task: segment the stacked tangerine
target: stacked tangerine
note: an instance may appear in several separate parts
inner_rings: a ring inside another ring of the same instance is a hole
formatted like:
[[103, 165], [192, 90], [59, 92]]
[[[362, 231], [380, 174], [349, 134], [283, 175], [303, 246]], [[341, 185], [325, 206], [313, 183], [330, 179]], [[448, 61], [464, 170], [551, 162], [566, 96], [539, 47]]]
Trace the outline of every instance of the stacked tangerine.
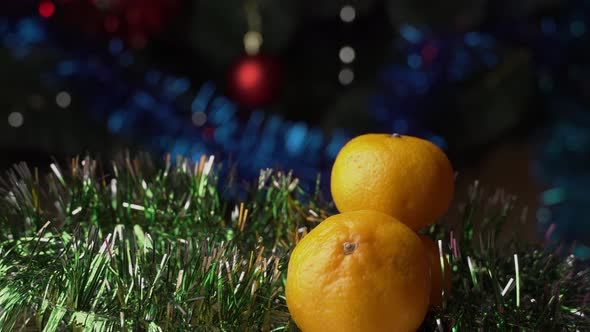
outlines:
[[286, 301], [293, 320], [303, 332], [357, 331], [362, 332], [382, 331], [405, 332], [416, 331], [422, 323], [430, 305], [439, 305], [442, 301], [442, 291], [450, 292], [449, 274], [443, 278], [438, 246], [430, 238], [418, 235], [417, 231], [432, 224], [446, 212], [451, 202], [454, 189], [454, 174], [450, 163], [443, 151], [429, 141], [414, 137], [396, 134], [367, 134], [352, 139], [340, 151], [333, 166], [331, 181], [331, 192], [339, 214], [327, 218], [302, 239], [293, 250], [289, 263], [286, 287]]

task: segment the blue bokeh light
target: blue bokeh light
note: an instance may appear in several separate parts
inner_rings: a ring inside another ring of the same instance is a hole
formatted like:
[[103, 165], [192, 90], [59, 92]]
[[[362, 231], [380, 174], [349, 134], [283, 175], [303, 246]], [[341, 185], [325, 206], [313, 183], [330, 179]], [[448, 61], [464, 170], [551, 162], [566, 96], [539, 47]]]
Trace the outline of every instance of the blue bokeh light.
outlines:
[[118, 38], [113, 38], [109, 43], [109, 52], [110, 50], [111, 54], [116, 55], [120, 53], [123, 49], [124, 45], [122, 40]]
[[413, 26], [408, 24], [404, 24], [401, 28], [400, 30], [400, 34], [401, 34], [403, 38], [410, 42], [415, 44], [420, 42], [422, 39], [422, 32], [418, 29]]
[[300, 156], [304, 149], [304, 144], [308, 129], [304, 123], [296, 123], [287, 131], [286, 136], [286, 149], [289, 154], [293, 156]]

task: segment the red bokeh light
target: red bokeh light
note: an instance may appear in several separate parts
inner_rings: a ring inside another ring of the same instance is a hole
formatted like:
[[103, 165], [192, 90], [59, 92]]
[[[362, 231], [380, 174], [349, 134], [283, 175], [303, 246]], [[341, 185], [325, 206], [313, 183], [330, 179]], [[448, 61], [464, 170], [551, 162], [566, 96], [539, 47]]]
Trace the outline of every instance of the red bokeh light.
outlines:
[[202, 136], [205, 140], [209, 141], [213, 140], [215, 133], [215, 128], [211, 127], [206, 127], [202, 132]]
[[54, 16], [53, 15], [55, 11], [55, 5], [50, 1], [44, 1], [39, 4], [38, 11], [41, 16], [45, 18], [50, 18], [48, 17]]
[[242, 89], [249, 90], [257, 89], [258, 88], [263, 75], [262, 70], [260, 63], [251, 60], [249, 61], [245, 61], [236, 73], [237, 77], [237, 82]]
[[106, 17], [104, 23], [105, 30], [110, 33], [114, 33], [119, 27], [120, 24], [118, 16], [110, 15]]
[[245, 56], [237, 61], [232, 67], [228, 73], [228, 85], [230, 97], [239, 104], [249, 108], [267, 105], [274, 100], [280, 90], [281, 76], [281, 69], [277, 59], [268, 55], [259, 54], [252, 56]]
[[432, 44], [427, 44], [422, 48], [421, 53], [422, 56], [426, 62], [430, 62], [434, 60], [438, 54], [438, 50], [439, 51], [437, 46]]

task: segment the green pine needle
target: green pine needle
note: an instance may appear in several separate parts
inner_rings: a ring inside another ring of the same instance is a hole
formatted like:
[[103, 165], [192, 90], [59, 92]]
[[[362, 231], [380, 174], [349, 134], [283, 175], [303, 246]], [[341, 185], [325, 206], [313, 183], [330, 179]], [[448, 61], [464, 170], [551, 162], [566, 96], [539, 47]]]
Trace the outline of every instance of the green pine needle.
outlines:
[[[91, 159], [73, 159], [67, 169], [52, 163], [50, 174], [43, 180], [25, 165], [18, 165], [0, 181], [0, 225], [4, 230], [0, 235], [0, 331], [297, 331], [286, 306], [284, 288], [289, 253], [299, 239], [334, 211], [333, 206], [321, 197], [318, 180], [313, 191], [306, 191], [292, 174], [263, 169], [257, 182], [239, 183], [234, 173], [222, 176], [222, 167], [206, 157], [195, 163], [179, 158], [173, 164], [169, 158], [164, 166], [156, 167], [146, 155], [133, 159], [127, 156], [106, 165]], [[502, 239], [502, 228], [513, 212], [514, 199], [501, 192], [486, 195], [476, 184], [467, 195], [458, 232], [441, 226], [431, 227], [427, 233], [438, 240], [450, 264], [453, 287], [451, 294], [444, 294], [442, 307], [432, 308], [421, 329], [427, 331], [590, 331], [590, 270], [573, 257], [555, 255], [535, 245], [519, 243], [518, 238]]]

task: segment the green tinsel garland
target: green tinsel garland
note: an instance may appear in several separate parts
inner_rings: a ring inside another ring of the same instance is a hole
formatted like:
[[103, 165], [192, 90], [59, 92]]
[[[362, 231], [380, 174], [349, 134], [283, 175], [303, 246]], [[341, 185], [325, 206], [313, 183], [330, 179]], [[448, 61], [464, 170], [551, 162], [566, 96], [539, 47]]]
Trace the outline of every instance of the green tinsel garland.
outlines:
[[[154, 166], [147, 156], [134, 159], [128, 157], [103, 165], [92, 159], [73, 159], [67, 172], [52, 163], [50, 174], [44, 179], [24, 165], [18, 165], [2, 180], [0, 192], [0, 321], [0, 330], [55, 331], [297, 331], [285, 305], [284, 286], [289, 251], [298, 240], [335, 209], [321, 197], [318, 180], [315, 190], [305, 191], [291, 174], [264, 169], [256, 183], [242, 183], [232, 175], [220, 179], [220, 166], [214, 165], [212, 158], [194, 163], [178, 158], [174, 167], [169, 159], [162, 169]], [[520, 243], [515, 236], [498, 245], [500, 230], [512, 212], [513, 198], [498, 192], [489, 196], [474, 185], [462, 206], [461, 229], [452, 233], [439, 225], [427, 231], [438, 240], [451, 264], [453, 280], [453, 294], [444, 297], [443, 307], [432, 308], [422, 327], [422, 331], [590, 331], [590, 270], [572, 256], [555, 255], [535, 245]]]

